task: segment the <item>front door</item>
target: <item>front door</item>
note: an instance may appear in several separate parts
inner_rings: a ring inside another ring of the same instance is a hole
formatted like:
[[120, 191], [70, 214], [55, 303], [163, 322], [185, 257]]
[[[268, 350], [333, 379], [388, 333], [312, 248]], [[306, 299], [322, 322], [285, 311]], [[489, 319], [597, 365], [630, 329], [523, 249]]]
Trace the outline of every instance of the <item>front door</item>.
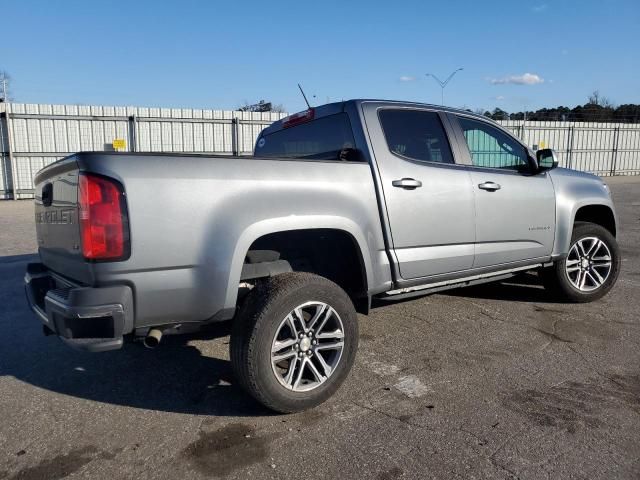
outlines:
[[464, 166], [456, 164], [444, 123], [448, 121], [437, 112], [419, 108], [381, 107], [371, 104], [364, 104], [365, 118], [377, 164], [384, 203], [388, 217], [392, 247], [398, 263], [400, 275], [403, 279], [412, 279], [468, 270], [473, 265], [475, 236], [474, 199], [470, 175]]
[[552, 253], [555, 230], [555, 192], [548, 172], [533, 174], [527, 148], [505, 131], [487, 122], [473, 118], [459, 115], [457, 119], [462, 134], [470, 156], [470, 173], [475, 196], [476, 218], [476, 240], [474, 267], [487, 267], [547, 257]]

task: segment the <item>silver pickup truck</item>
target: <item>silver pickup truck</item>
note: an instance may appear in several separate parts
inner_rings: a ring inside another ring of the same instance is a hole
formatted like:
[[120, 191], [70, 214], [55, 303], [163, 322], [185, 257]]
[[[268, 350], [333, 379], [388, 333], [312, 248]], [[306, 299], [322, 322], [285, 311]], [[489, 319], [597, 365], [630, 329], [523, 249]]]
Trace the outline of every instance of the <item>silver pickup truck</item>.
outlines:
[[253, 157], [93, 152], [74, 154], [43, 169], [36, 176], [35, 218], [41, 263], [29, 264], [25, 278], [27, 295], [47, 334], [55, 334], [71, 345], [94, 351], [120, 348], [124, 341], [140, 339], [148, 346], [156, 346], [166, 334], [192, 331], [212, 322], [232, 320], [230, 355], [237, 382], [259, 401], [278, 412], [290, 412], [310, 408], [327, 399], [342, 383], [354, 362], [358, 341], [357, 311], [367, 315], [373, 299], [399, 299], [472, 284], [503, 279], [522, 271], [537, 270], [550, 295], [564, 301], [585, 302], [597, 299], [613, 288], [620, 266], [616, 218], [608, 187], [596, 176], [558, 167], [554, 151], [547, 149], [534, 152], [498, 124], [469, 112], [415, 103], [369, 100], [352, 100], [313, 108], [278, 121], [260, 132]]

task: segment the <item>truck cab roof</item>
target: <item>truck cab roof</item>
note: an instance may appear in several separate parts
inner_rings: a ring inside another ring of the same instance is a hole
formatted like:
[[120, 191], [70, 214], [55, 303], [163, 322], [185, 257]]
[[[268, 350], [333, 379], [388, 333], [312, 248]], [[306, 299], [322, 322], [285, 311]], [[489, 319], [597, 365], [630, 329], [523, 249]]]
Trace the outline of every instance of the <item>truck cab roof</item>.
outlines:
[[466, 115], [495, 123], [493, 120], [467, 110], [444, 106], [418, 102], [405, 101], [382, 99], [352, 99], [343, 101], [314, 106], [307, 110], [295, 113], [276, 121], [262, 131], [261, 136], [267, 135], [283, 129], [293, 118], [303, 116], [306, 112], [313, 111], [313, 120], [343, 112], [344, 112], [349, 104], [358, 107], [364, 103], [378, 103], [382, 106], [390, 106], [424, 108], [451, 113], [463, 113]]

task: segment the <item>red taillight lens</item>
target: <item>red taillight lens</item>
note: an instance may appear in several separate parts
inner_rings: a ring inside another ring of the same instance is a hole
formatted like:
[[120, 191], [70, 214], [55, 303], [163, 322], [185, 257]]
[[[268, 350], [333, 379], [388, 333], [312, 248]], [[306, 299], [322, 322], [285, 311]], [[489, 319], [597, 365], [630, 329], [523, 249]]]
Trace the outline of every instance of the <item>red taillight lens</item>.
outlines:
[[79, 178], [79, 210], [82, 251], [84, 258], [92, 260], [109, 260], [124, 259], [129, 253], [128, 225], [123, 191], [118, 183], [106, 178], [88, 174], [81, 174]]

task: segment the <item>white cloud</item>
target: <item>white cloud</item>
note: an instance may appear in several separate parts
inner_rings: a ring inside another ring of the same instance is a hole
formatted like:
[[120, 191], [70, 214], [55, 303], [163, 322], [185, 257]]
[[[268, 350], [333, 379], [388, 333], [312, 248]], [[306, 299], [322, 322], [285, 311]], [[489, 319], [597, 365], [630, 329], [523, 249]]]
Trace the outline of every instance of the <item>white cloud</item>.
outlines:
[[548, 6], [547, 4], [540, 4], [532, 7], [531, 10], [535, 13], [541, 13], [547, 10]]
[[529, 73], [525, 73], [522, 75], [513, 75], [505, 77], [499, 78], [489, 78], [487, 79], [491, 84], [496, 85], [508, 84], [519, 85], [532, 85], [544, 83], [544, 79], [538, 75]]
[[505, 100], [505, 96], [501, 95], [499, 95], [495, 97], [495, 100], [500, 101], [501, 101]]
[[402, 76], [398, 79], [403, 82], [408, 82], [416, 80], [416, 77], [412, 76]]

